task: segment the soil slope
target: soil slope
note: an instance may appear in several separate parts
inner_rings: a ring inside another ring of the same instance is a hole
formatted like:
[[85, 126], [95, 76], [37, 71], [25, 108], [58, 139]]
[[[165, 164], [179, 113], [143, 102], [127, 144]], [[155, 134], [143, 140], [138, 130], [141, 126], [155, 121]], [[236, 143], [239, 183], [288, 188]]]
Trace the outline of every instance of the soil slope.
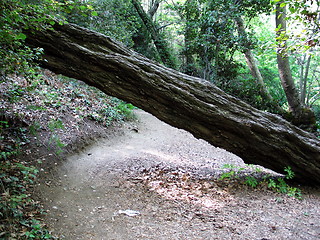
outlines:
[[[303, 188], [303, 199], [299, 200], [282, 194], [272, 192], [261, 187], [253, 189], [233, 181], [222, 183], [216, 180], [224, 164], [232, 164], [238, 166], [245, 166], [240, 158], [221, 149], [214, 147], [184, 131], [173, 128], [143, 111], [137, 111], [138, 122], [125, 125], [124, 133], [107, 133], [105, 138], [79, 152], [68, 157], [65, 161], [50, 165], [43, 170], [43, 177], [36, 190], [47, 212], [46, 221], [53, 233], [63, 239], [102, 240], [129, 240], [146, 239], [163, 240], [180, 239], [184, 240], [225, 239], [271, 240], [282, 239], [320, 239], [320, 189]], [[257, 171], [255, 166], [243, 171], [243, 174], [270, 174], [268, 170]]]

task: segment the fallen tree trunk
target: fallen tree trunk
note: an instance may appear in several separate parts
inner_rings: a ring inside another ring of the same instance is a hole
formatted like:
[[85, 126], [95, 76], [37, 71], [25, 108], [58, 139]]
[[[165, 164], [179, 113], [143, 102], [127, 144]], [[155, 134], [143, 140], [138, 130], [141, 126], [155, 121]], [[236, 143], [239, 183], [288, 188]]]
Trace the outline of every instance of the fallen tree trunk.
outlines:
[[173, 126], [184, 129], [192, 133], [195, 137], [203, 139], [216, 146], [223, 148], [240, 156], [247, 163], [258, 164], [281, 173], [285, 167], [291, 166], [296, 175], [297, 180], [303, 183], [320, 185], [320, 142], [315, 136], [296, 127], [276, 115], [260, 111], [241, 101], [225, 93], [214, 85], [207, 81], [186, 75], [158, 64], [126, 48], [103, 35], [71, 24], [60, 25], [56, 24], [52, 30], [47, 29], [28, 34], [27, 44], [31, 46], [42, 47], [45, 51], [43, 66], [57, 73], [81, 80], [98, 88], [107, 94], [117, 97], [145, 110]]

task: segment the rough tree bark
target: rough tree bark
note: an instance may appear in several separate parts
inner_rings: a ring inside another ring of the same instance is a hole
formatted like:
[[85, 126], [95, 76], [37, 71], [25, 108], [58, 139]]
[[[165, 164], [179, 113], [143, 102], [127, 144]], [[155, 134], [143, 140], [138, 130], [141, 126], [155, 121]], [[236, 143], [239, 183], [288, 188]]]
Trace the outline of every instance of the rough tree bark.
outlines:
[[297, 177], [298, 181], [311, 184], [320, 184], [320, 142], [315, 136], [296, 127], [276, 115], [260, 111], [241, 101], [225, 93], [210, 82], [183, 74], [154, 62], [126, 48], [103, 35], [71, 24], [60, 25], [56, 24], [52, 30], [45, 29], [32, 33], [28, 33], [27, 44], [34, 47], [40, 47], [44, 49], [44, 57], [43, 66], [55, 72], [81, 80], [98, 88], [108, 94], [117, 97], [133, 104], [147, 111], [173, 126], [184, 129], [192, 133], [195, 137], [203, 139], [216, 146], [221, 147], [240, 156], [247, 163], [252, 163], [261, 165], [279, 172], [283, 171], [284, 167], [291, 166]]

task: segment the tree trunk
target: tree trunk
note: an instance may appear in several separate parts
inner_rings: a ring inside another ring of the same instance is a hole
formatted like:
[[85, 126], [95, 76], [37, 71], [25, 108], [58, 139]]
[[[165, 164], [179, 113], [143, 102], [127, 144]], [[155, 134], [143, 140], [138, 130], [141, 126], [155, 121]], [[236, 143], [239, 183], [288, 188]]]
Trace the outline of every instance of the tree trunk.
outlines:
[[276, 13], [276, 26], [280, 28], [277, 30], [278, 44], [277, 55], [278, 69], [281, 82], [286, 95], [290, 110], [294, 113], [293, 114], [299, 115], [302, 107], [300, 101], [299, 94], [296, 88], [291, 72], [288, 54], [287, 51], [287, 45], [286, 40], [281, 40], [283, 34], [286, 34], [286, 7], [279, 7], [282, 1], [277, 4]]
[[[259, 92], [262, 98], [269, 102], [270, 103], [272, 103], [274, 109], [279, 113], [284, 113], [284, 110], [277, 104], [275, 102], [273, 98], [269, 92], [265, 84], [262, 76], [258, 67], [256, 63], [256, 61], [250, 48], [245, 47], [244, 53], [246, 60], [248, 66], [252, 76], [256, 81], [256, 83], [259, 88]], [[243, 20], [240, 16], [239, 16], [235, 18], [235, 22], [237, 26], [238, 34], [248, 42], [247, 36], [244, 25]]]
[[183, 66], [183, 72], [189, 75], [194, 76], [199, 76], [199, 73], [196, 67], [195, 61], [194, 58], [194, 45], [193, 40], [195, 36], [197, 33], [197, 29], [192, 22], [193, 21], [198, 18], [198, 9], [196, 8], [195, 1], [193, 0], [186, 0], [185, 4], [184, 2], [185, 13], [180, 16], [185, 22], [184, 41], [184, 50], [185, 62]]
[[280, 7], [283, 1], [277, 2], [276, 11], [277, 41], [278, 41], [277, 58], [279, 75], [280, 77], [281, 83], [285, 92], [289, 107], [292, 114], [292, 121], [294, 124], [306, 129], [310, 129], [311, 130], [316, 128], [315, 125], [316, 124], [314, 112], [309, 108], [304, 107], [300, 99], [299, 92], [297, 91], [292, 75], [290, 67], [289, 59], [287, 49], [288, 51], [286, 36], [286, 6]]
[[[300, 89], [300, 94], [301, 100], [300, 100], [303, 105], [306, 106], [307, 88], [307, 83], [309, 72], [311, 60], [311, 55], [305, 55], [304, 59], [301, 64]], [[307, 58], [305, 63], [305, 58]], [[305, 68], [304, 66], [305, 64]]]
[[154, 0], [156, 1], [152, 1], [152, 3], [150, 7], [149, 6], [148, 15], [150, 16], [151, 20], [157, 11], [160, 5], [160, 0]]
[[298, 181], [311, 184], [320, 184], [320, 142], [315, 136], [296, 127], [276, 115], [260, 111], [241, 101], [225, 93], [210, 82], [183, 74], [152, 61], [126, 48], [103, 35], [71, 24], [60, 25], [56, 24], [53, 29], [44, 29], [32, 33], [28, 33], [27, 44], [33, 47], [40, 47], [44, 49], [44, 56], [43, 67], [64, 75], [81, 80], [98, 88], [108, 94], [119, 98], [145, 110], [173, 126], [184, 129], [192, 133], [195, 137], [203, 139], [216, 146], [223, 148], [240, 156], [247, 163], [258, 164], [282, 173], [285, 166], [291, 166], [296, 175]]
[[142, 7], [138, 0], [132, 0], [132, 4], [133, 4], [141, 19], [148, 30], [153, 40], [158, 52], [161, 59], [164, 64], [169, 67], [174, 68], [176, 67], [171, 54], [167, 46], [166, 47], [166, 42], [161, 35], [154, 25], [154, 24], [152, 20], [146, 13]]

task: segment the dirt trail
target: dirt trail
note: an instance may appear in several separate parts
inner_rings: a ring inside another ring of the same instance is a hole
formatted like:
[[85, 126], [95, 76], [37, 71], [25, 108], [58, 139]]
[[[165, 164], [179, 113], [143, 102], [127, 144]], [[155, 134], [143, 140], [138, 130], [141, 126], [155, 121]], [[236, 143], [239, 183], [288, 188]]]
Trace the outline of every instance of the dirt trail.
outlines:
[[[51, 169], [44, 183], [40, 184], [37, 189], [44, 205], [48, 212], [46, 220], [53, 233], [64, 239], [102, 240], [171, 239], [195, 240], [199, 239], [271, 239], [320, 239], [320, 198], [319, 189], [304, 190], [304, 200], [299, 200], [265, 190], [235, 185], [224, 186], [218, 185], [212, 179], [218, 175], [223, 164], [228, 163], [239, 166], [243, 165], [242, 160], [222, 149], [215, 148], [203, 141], [195, 139], [187, 132], [173, 128], [141, 110], [136, 113], [140, 120], [136, 126], [128, 125], [123, 135], [112, 135], [77, 154], [71, 156], [64, 162]], [[129, 216], [120, 211], [137, 210], [138, 216]]]

